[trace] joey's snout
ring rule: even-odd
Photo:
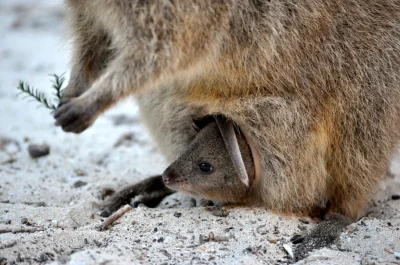
[[[163,182],[167,185],[174,184],[172,183],[176,182],[178,175],[174,169],[170,167],[169,167],[163,172],[162,177]]]
[[[186,178],[187,174],[185,174],[178,169],[172,164],[164,171],[162,175],[162,179],[165,185],[172,189],[176,190],[185,191],[192,191],[191,186],[187,177]]]

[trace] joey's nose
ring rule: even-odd
[[[169,166],[163,173],[162,176],[163,182],[168,185],[169,184],[174,180],[176,175],[175,170],[170,168]]]

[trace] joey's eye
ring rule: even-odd
[[[212,165],[210,163],[206,162],[202,162],[199,164],[199,168],[202,173],[211,173],[213,169]]]

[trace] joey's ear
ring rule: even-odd
[[[236,170],[239,175],[240,179],[246,187],[249,187],[249,178],[244,163],[243,159],[241,155],[237,138],[233,126],[233,122],[224,118],[220,115],[214,117],[222,136],[231,158],[234,166]]]

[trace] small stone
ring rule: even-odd
[[[79,180],[77,181],[73,184],[74,189],[75,188],[77,188],[87,185],[87,182],[86,182]]]
[[[303,217],[299,218],[299,221],[305,224],[309,224],[310,223],[310,219],[306,217]]]
[[[175,211],[174,216],[178,218],[182,216],[182,214],[178,212],[176,212]]]
[[[161,237],[156,241],[160,243],[164,242],[164,238],[162,237]]]
[[[364,217],[360,219],[357,223],[358,225],[367,226],[367,224],[368,218],[366,217]]]
[[[304,239],[305,239],[303,235],[301,235],[297,234],[299,235],[294,235],[290,240],[291,243],[294,244],[298,244],[304,241]]]
[[[207,207],[207,211],[208,209],[214,216],[219,217],[227,217],[229,214],[229,212],[225,209],[222,207],[214,206],[210,206],[212,207]]]
[[[283,244],[283,247],[284,249],[292,259],[294,258],[294,254],[293,250],[291,246],[287,244]]]
[[[25,218],[21,218],[21,224],[30,225],[32,224],[30,223],[28,218],[24,217]]]
[[[7,265],[7,259],[3,257],[0,257],[0,265]]]
[[[400,199],[400,195],[396,194],[392,195],[391,199],[392,197],[392,200],[399,200]]]
[[[197,203],[195,198],[191,198],[190,201],[190,207],[196,207]]]
[[[254,250],[250,247],[248,247],[244,249],[243,252],[246,253],[252,253],[253,251]]]
[[[225,232],[229,232],[235,228],[233,227],[227,227],[229,228],[225,228],[224,231]]]
[[[81,168],[78,167],[74,169],[74,171],[77,176],[86,176],[87,174],[87,172]]]
[[[307,226],[299,224],[298,226],[299,230],[303,231],[307,230]]]
[[[45,144],[30,144],[28,147],[28,151],[30,155],[32,158],[36,158],[44,156],[49,154],[50,153],[50,149],[49,145]]]
[[[23,262],[24,260],[24,259],[19,252],[18,254],[17,252],[16,262]]]
[[[108,197],[114,194],[115,192],[115,190],[114,189],[109,187],[106,187],[102,189],[101,192],[101,199],[104,200]]]
[[[7,215],[6,214],[3,218],[3,223],[6,224],[11,224],[11,220],[9,216]]]
[[[53,253],[45,252],[47,253],[43,253],[39,255],[39,259],[42,263],[43,262],[54,260],[54,255]]]
[[[214,206],[214,203],[210,200],[202,198],[201,198],[199,202],[199,206],[201,207]]]
[[[59,224],[58,220],[52,220],[51,223],[51,227],[56,228],[60,227],[59,226]]]
[[[41,207],[45,207],[46,205],[46,203],[42,201],[43,202],[38,202],[37,201],[36,206]]]

